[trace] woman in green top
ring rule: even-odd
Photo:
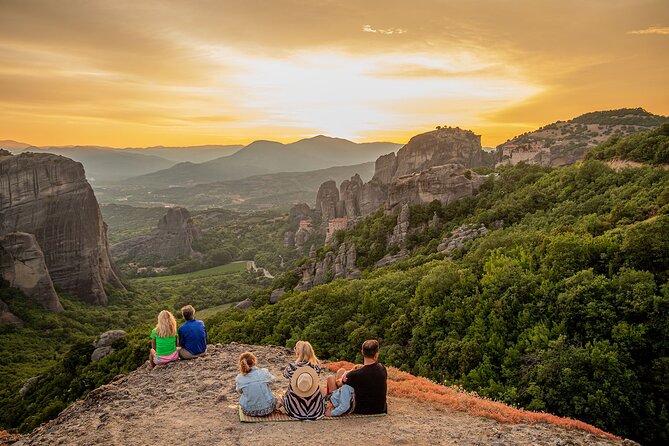
[[[151,333],[152,347],[150,351],[150,364],[152,369],[157,365],[179,360],[179,356],[177,348],[179,346],[176,321],[173,315],[168,310],[164,310],[159,313],[156,326]]]

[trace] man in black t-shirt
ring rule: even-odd
[[[387,413],[386,395],[387,389],[387,372],[385,367],[378,362],[379,343],[375,340],[366,340],[362,346],[362,351],[364,358],[364,363],[362,368],[348,372],[343,379],[344,383],[353,387],[355,394],[355,405],[354,412],[361,414],[374,414]]]

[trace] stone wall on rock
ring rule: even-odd
[[[111,284],[119,288],[123,287],[114,270],[109,253],[106,228],[95,195],[85,176],[82,164],[61,156],[44,153],[28,153],[16,156],[0,156],[0,236],[18,231],[33,234],[42,250],[49,274],[54,285],[88,303],[104,305],[108,302],[104,284]]]
[[[182,207],[167,208],[166,214],[158,222],[157,227],[150,235],[137,237],[115,244],[111,250],[114,257],[128,259],[139,259],[152,256],[156,256],[162,261],[184,258],[194,258],[201,255],[192,249],[192,242],[201,236],[199,230],[194,224],[189,211]]]
[[[25,295],[34,299],[45,309],[55,312],[64,311],[54,287],[45,262],[43,253],[34,235],[21,232],[15,232],[0,237],[0,276],[9,283],[11,287],[19,288]]]

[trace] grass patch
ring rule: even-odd
[[[133,282],[138,283],[157,283],[173,281],[179,281],[209,277],[228,274],[232,274],[246,271],[248,261],[239,261],[207,269],[181,274],[138,279],[134,279]]]

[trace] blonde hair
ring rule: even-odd
[[[305,341],[298,341],[295,346],[295,354],[296,362],[307,362],[313,365],[320,365],[320,362],[316,356],[314,350],[312,346],[309,342]]]
[[[177,327],[176,320],[172,314],[172,313],[166,310],[164,310],[159,313],[157,320],[156,331],[156,336],[162,338],[172,337],[176,336],[177,331]]]
[[[249,373],[252,367],[256,365],[257,361],[255,355],[248,351],[241,354],[239,358],[239,366],[241,373],[245,375]]]

